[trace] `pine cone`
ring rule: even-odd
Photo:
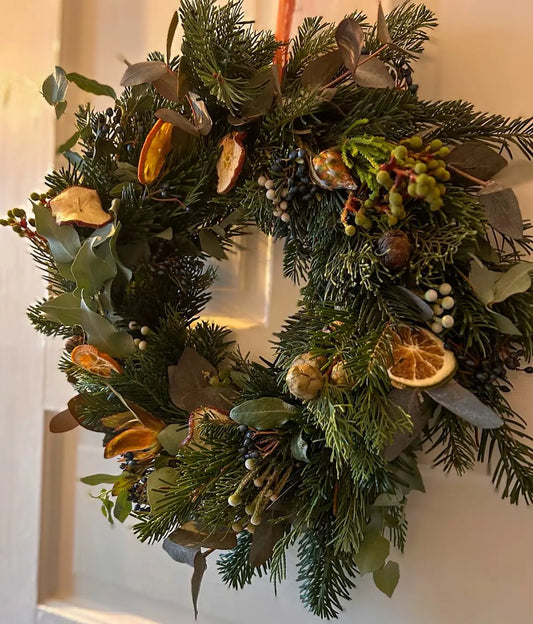
[[[85,343],[84,335],[73,335],[66,340],[64,347],[67,352],[70,353],[72,352],[74,348]]]
[[[384,233],[377,242],[377,254],[379,255],[381,263],[384,267],[392,271],[400,270],[404,268],[408,265],[411,255],[411,245],[408,237],[402,230],[391,230]]]
[[[299,364],[289,368],[286,378],[286,382],[290,392],[295,396],[303,401],[307,401],[317,397],[321,392],[323,384],[323,376],[319,369],[314,366],[307,364]]]

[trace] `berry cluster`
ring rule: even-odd
[[[256,182],[266,190],[266,196],[273,204],[273,214],[286,222],[290,221],[290,216],[288,212],[289,202],[297,197],[299,201],[307,202],[311,200],[319,189],[311,180],[305,158],[305,150],[301,148],[295,148],[290,151],[286,157],[276,158],[270,167],[270,178],[262,174]]]
[[[365,209],[365,204],[368,202],[361,202],[351,191],[344,205],[341,215],[341,222],[344,227],[345,234],[350,237],[355,235],[357,226],[363,227],[364,229],[368,229],[372,226],[372,222],[366,214]]]
[[[0,226],[8,226],[21,237],[32,238],[40,236],[35,232],[35,220],[32,218],[28,219],[25,211],[21,208],[13,208],[7,212],[7,219],[0,219]],[[40,199],[38,194],[32,194],[32,198],[35,195]],[[46,196],[42,196],[46,199]]]
[[[378,184],[386,189],[390,212],[392,218],[388,225],[393,225],[399,220],[403,219],[407,216],[404,205],[409,200],[416,199],[425,201],[433,212],[441,209],[444,204],[443,197],[446,192],[446,187],[444,183],[450,179],[450,174],[446,167],[446,163],[442,158],[448,155],[450,150],[437,139],[424,146],[421,136],[415,136],[405,141],[392,151],[390,160],[381,166],[376,175],[376,180]]]
[[[431,329],[435,334],[439,334],[445,329],[453,327],[455,321],[451,312],[455,305],[455,299],[451,296],[452,290],[451,284],[443,283],[438,287],[438,291],[432,288],[428,289],[424,294],[424,299],[429,303],[431,303],[434,314],[431,325]]]
[[[144,338],[149,336],[151,333],[151,329],[147,326],[142,326],[135,321],[130,321],[128,326],[129,330],[133,331],[137,331],[141,333],[142,338],[137,337],[133,340],[135,345],[139,350],[143,351],[148,347],[148,342]]]

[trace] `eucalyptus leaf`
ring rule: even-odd
[[[68,86],[68,81],[64,71],[61,67],[56,66],[53,73],[46,78],[42,85],[41,91],[48,104],[53,106],[64,101],[65,99]]]
[[[303,432],[300,430],[299,432],[295,432],[292,437],[290,447],[292,456],[299,461],[304,461],[302,462],[309,463],[309,459],[307,455],[308,448],[308,444],[303,437]]]
[[[499,278],[495,284],[495,291],[494,296],[491,302],[492,304],[504,301],[509,297],[515,294],[527,291],[531,286],[531,278],[530,274],[533,270],[533,263],[527,262],[521,262],[516,264],[503,274],[501,272]]]
[[[157,514],[164,509],[165,503],[164,499],[169,490],[178,483],[179,477],[178,471],[173,468],[167,467],[157,469],[147,476],[147,493],[148,501],[153,513]]]
[[[335,38],[343,61],[346,67],[353,72],[356,70],[363,45],[364,39],[364,34],[360,25],[352,18],[347,17],[339,23],[335,32]]]
[[[468,279],[472,288],[480,300],[482,302],[486,305],[491,304],[494,298],[496,290],[496,283],[502,274],[498,272],[492,271],[485,267],[476,257],[471,264]]]
[[[76,282],[77,287],[84,290],[86,295],[91,297],[97,294],[108,280],[114,278],[117,273],[117,267],[113,258],[109,255],[107,261],[97,255],[94,250],[95,238],[90,238],[85,240],[72,264],[71,268],[72,274]]]
[[[448,165],[455,167],[465,173],[485,181],[489,180],[508,165],[506,159],[497,152],[481,141],[469,141],[454,147],[445,159]],[[468,179],[463,178],[467,183],[471,183]]]
[[[78,141],[80,137],[80,131],[73,133],[73,135],[57,148],[57,154],[61,154],[67,151],[71,150],[71,148],[75,146]]]
[[[66,326],[74,326],[82,324],[81,313],[81,300],[79,296],[74,293],[63,293],[47,301],[41,305],[40,310],[47,318],[60,323]]]
[[[363,540],[360,545],[359,550],[354,558],[355,562],[360,573],[363,574],[375,571],[383,567],[390,551],[390,545],[389,541],[377,532],[371,531],[365,535]]]
[[[158,440],[166,451],[173,456],[177,455],[182,447],[181,444],[188,434],[188,428],[189,427],[177,424],[170,424],[161,431],[158,435]]]
[[[343,63],[343,57],[340,49],[336,49],[325,54],[312,59],[305,67],[300,79],[303,86],[310,87],[316,87],[325,85],[329,83],[337,72]]]
[[[78,422],[71,413],[69,409],[65,409],[52,417],[49,423],[49,429],[51,433],[62,433],[70,431],[74,429],[78,426]]]
[[[258,72],[249,80],[248,87],[252,90],[260,89],[258,93],[251,99],[245,102],[241,108],[241,113],[242,121],[245,123],[262,115],[266,114],[271,107],[273,102],[276,89],[277,74],[273,70],[271,65],[265,69]]]
[[[168,100],[175,102],[180,101],[178,97],[178,75],[173,71],[167,71],[162,77],[152,82],[153,86],[158,92],[161,95]]]
[[[504,334],[513,335],[517,336],[522,335],[522,333],[511,320],[507,317],[503,315],[492,310],[488,309],[499,331]]]
[[[375,500],[373,504],[374,507],[383,507],[398,506],[401,504],[401,500],[396,496],[392,494],[383,493],[378,496]],[[403,495],[400,497],[403,499]]]
[[[130,334],[124,331],[117,330],[113,324],[106,318],[102,315],[91,310],[86,300],[82,297],[81,304],[81,324],[87,335],[88,342],[113,357],[123,357],[132,354],[135,349],[133,339]]]
[[[300,411],[293,405],[289,404],[278,398],[270,397],[263,397],[263,398],[248,400],[234,407],[230,412],[230,417],[237,422],[259,430],[267,430],[279,428],[297,416]]]
[[[63,152],[63,155],[69,163],[75,167],[81,167],[83,160],[80,154],[71,150],[67,150]]]
[[[195,557],[194,562],[194,569],[191,581],[191,594],[194,612],[196,621],[198,615],[198,598],[201,585],[204,574],[207,568],[206,558],[209,553],[204,553],[198,552]]]
[[[177,27],[179,22],[179,16],[178,11],[175,11],[171,19],[168,30],[167,34],[166,47],[166,55],[167,63],[170,63],[171,57],[171,51],[172,45]]]
[[[211,229],[199,229],[198,233],[201,249],[206,253],[214,258],[219,260],[226,259],[227,257],[220,241],[216,234]]]
[[[377,24],[376,28],[378,41],[383,44],[388,44],[392,43],[392,39],[390,35],[383,9],[382,5],[381,0],[379,1],[378,10]]]
[[[212,386],[209,379],[218,375],[214,366],[190,347],[186,347],[176,366],[168,366],[169,392],[172,403],[187,412],[191,412],[200,407],[207,406],[225,410],[230,408],[235,394],[233,390],[229,388]]]
[[[489,224],[495,229],[505,235],[515,240],[521,240],[523,237],[523,220],[518,200],[513,190],[509,188],[493,182],[489,184],[480,191],[479,196],[480,201],[485,210]]]
[[[356,68],[354,79],[357,84],[363,87],[378,88],[394,88],[394,81],[385,64],[379,58],[375,57],[371,58],[362,54],[361,59],[361,64]]]
[[[145,61],[130,65],[127,68],[121,79],[120,85],[124,87],[139,85],[146,83],[150,83],[159,79],[167,72],[167,65],[161,61]]]
[[[92,475],[89,475],[80,479],[81,482],[87,485],[94,486],[104,484],[114,484],[120,477],[120,475],[111,475],[100,473]]]
[[[178,112],[167,108],[161,108],[156,111],[155,116],[165,122],[170,123],[174,126],[179,128],[185,132],[192,135],[197,135],[199,132],[198,128],[191,123],[187,118]]]
[[[401,454],[420,434],[428,422],[433,410],[433,406],[432,401],[416,390],[408,389],[394,389],[388,394],[387,398],[392,404],[397,406],[410,416],[413,424],[412,430],[408,432],[402,431],[397,431],[394,436],[392,442],[383,450],[383,457],[385,461],[390,462]]]
[[[200,551],[200,547],[191,548],[182,546],[173,542],[168,538],[166,538],[163,543],[163,550],[175,561],[179,563],[184,563],[193,567],[195,558]]]
[[[462,386],[453,379],[443,386],[426,389],[425,392],[435,401],[453,413],[462,418],[474,426],[484,428],[499,428],[503,423],[501,417],[488,406],[483,403],[471,392]]]
[[[236,534],[230,529],[220,529],[213,531],[206,531],[197,523],[192,521],[184,524],[179,528],[171,533],[168,537],[174,543],[189,547],[200,547],[224,550],[228,550],[234,548],[237,544]]]
[[[393,561],[389,561],[381,568],[374,571],[373,576],[374,582],[377,588],[379,589],[390,598],[392,596],[400,578],[399,564]]]
[[[67,102],[68,101],[64,100],[63,101],[57,102],[54,106],[56,117],[58,119],[62,116],[65,111],[67,107]]]
[[[129,515],[132,509],[132,502],[128,500],[129,494],[128,490],[122,490],[116,498],[113,513],[114,517],[120,522],[123,523]]]
[[[187,97],[192,110],[195,126],[201,135],[204,136],[208,135],[212,128],[213,122],[210,116],[204,101],[200,97],[199,95],[193,92],[188,92]]]
[[[395,291],[404,299],[411,304],[419,313],[420,319],[426,321],[431,320],[434,314],[432,308],[427,302],[412,291],[402,286],[396,286]]]
[[[72,263],[81,246],[79,236],[73,225],[58,225],[50,210],[45,206],[34,204],[33,208],[35,217],[37,232],[46,239],[50,247],[51,254],[57,263],[66,264]]]
[[[285,529],[285,524],[275,521],[281,514],[275,511],[273,512],[267,511],[263,513],[261,523],[255,527],[249,554],[249,562],[252,567],[258,568],[265,564],[271,557],[276,543],[283,537]]]
[[[84,91],[90,93],[97,95],[104,95],[116,99],[116,94],[114,90],[111,86],[99,83],[98,81],[88,78],[76,72],[72,72],[65,75],[69,82],[73,82],[77,86]]]

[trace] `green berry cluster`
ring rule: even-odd
[[[410,200],[424,200],[433,212],[441,209],[444,204],[443,197],[446,192],[445,182],[449,181],[450,174],[443,159],[449,154],[449,148],[443,145],[442,141],[436,139],[425,145],[421,137],[415,136],[404,141],[392,150],[390,160],[382,165],[376,175],[376,182],[386,190],[390,213],[389,220],[389,225],[393,225],[406,217],[405,203]]]
[[[31,229],[35,227],[35,220],[32,218],[28,219],[25,211],[21,208],[13,208],[7,212],[7,219],[0,219],[0,226],[8,226],[21,237],[31,237],[35,236],[35,232]]]

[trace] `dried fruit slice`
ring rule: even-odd
[[[122,368],[119,363],[106,353],[100,351],[92,345],[79,345],[72,351],[71,356],[72,361],[83,368],[96,375],[104,377],[111,377],[113,373],[118,374],[122,374]]]
[[[187,437],[183,440],[182,445],[187,445],[192,442],[193,444],[201,446],[206,446],[206,445],[201,436],[200,423],[205,421],[228,422],[232,422],[227,411],[222,410],[211,407],[200,407],[191,412],[188,423],[189,429]]]
[[[244,165],[246,154],[246,150],[243,143],[245,137],[245,133],[234,132],[225,136],[221,141],[222,151],[217,162],[217,172],[218,178],[217,193],[224,194],[230,191],[235,185],[239,175]]]
[[[75,224],[82,227],[91,227],[98,228],[112,221],[112,216],[103,210],[101,202],[97,192],[93,189],[77,186],[71,186],[49,201],[52,214],[58,225]]]
[[[409,387],[414,388],[427,388],[438,385],[450,378],[456,370],[456,360],[454,354],[444,348],[443,342],[427,329],[404,326],[396,330],[393,335],[392,348],[392,366],[387,370],[393,386],[401,388]]]
[[[151,184],[158,177],[165,162],[166,157],[171,150],[172,146],[172,133],[173,125],[160,119],[159,118],[148,134],[143,145],[140,156],[138,166],[138,179],[141,184]]]

